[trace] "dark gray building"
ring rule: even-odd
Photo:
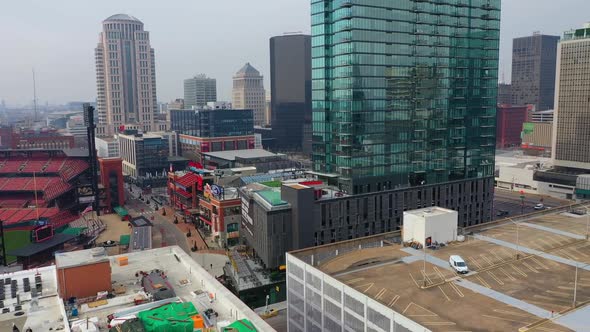
[[[253,135],[254,131],[253,118],[253,110],[217,109],[197,109],[195,110],[170,110],[170,120],[171,130],[180,134],[198,137],[208,137],[206,138],[237,136]]]
[[[513,104],[512,99],[512,85],[510,84],[501,83],[499,84],[498,85],[498,98],[497,103],[500,104],[509,104],[509,105]]]
[[[560,36],[552,36],[536,33],[531,36],[516,38],[513,41],[512,68],[512,104],[519,105],[534,104],[537,110],[546,110],[553,109],[554,103],[557,50],[557,46]]]
[[[272,132],[275,139],[275,149],[283,150],[311,152],[311,123],[312,119],[311,96],[311,35],[284,35],[270,38],[271,94],[271,122]]]
[[[290,181],[282,185],[280,189],[267,187],[261,183],[250,184],[240,189],[242,200],[242,225],[244,238],[268,268],[275,268],[285,263],[284,253],[288,251],[367,236],[400,229],[404,211],[436,206],[452,209],[459,212],[459,227],[465,227],[491,220],[491,210],[484,207],[485,202],[492,200],[494,181],[488,177],[468,182],[460,181],[404,189],[392,190],[349,196],[325,186],[307,182]]]
[[[185,108],[189,109],[203,107],[209,102],[217,102],[216,85],[216,79],[207,77],[206,75],[200,74],[192,78],[184,80],[184,100]]]

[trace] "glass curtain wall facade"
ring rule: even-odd
[[[500,0],[312,0],[312,71],[313,153],[314,171],[338,175],[340,188],[349,193],[363,193],[411,186],[490,177],[494,176],[495,132],[500,16]]]

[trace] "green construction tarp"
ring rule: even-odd
[[[87,228],[88,227],[69,227],[62,230],[61,233],[66,234],[68,234],[78,236],[84,232]]]
[[[188,302],[183,303],[170,303],[148,311],[143,311],[138,314],[138,317],[143,324],[146,332],[193,332],[193,321],[190,317],[197,315],[198,312],[192,303]]]
[[[244,319],[236,321],[223,329],[224,332],[255,332],[257,331],[253,324],[248,320],[247,319]]]
[[[533,123],[524,123],[523,126],[523,133],[525,134],[529,134],[533,133],[535,126],[535,124]]]
[[[124,217],[128,215],[129,214],[127,210],[124,208],[120,206],[118,206],[114,208],[114,210],[119,216]]]
[[[121,235],[120,238],[119,244],[122,245],[129,245],[130,241],[130,235]]]

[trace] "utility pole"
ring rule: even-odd
[[[35,71],[33,67],[32,71],[33,85],[33,95],[34,116],[34,122],[38,121],[37,120],[37,103],[36,90],[36,86]]]

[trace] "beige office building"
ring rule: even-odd
[[[117,132],[121,126],[136,127],[146,132],[161,129],[162,125],[156,125],[154,117],[157,112],[156,82],[155,71],[154,49],[150,45],[149,32],[144,31],[143,23],[136,18],[125,14],[116,14],[103,21],[103,30],[99,35],[99,43],[95,50],[97,82],[97,104],[99,119],[97,131],[97,136],[110,136]]]
[[[248,109],[253,110],[255,126],[262,126],[266,123],[265,116],[266,104],[265,91],[263,81],[263,76],[253,67],[248,62],[234,75],[233,80],[232,105],[234,109]]]
[[[565,32],[563,38],[558,47],[557,73],[556,82],[555,107],[553,130],[552,155],[555,166],[590,170],[590,22],[582,28]]]

